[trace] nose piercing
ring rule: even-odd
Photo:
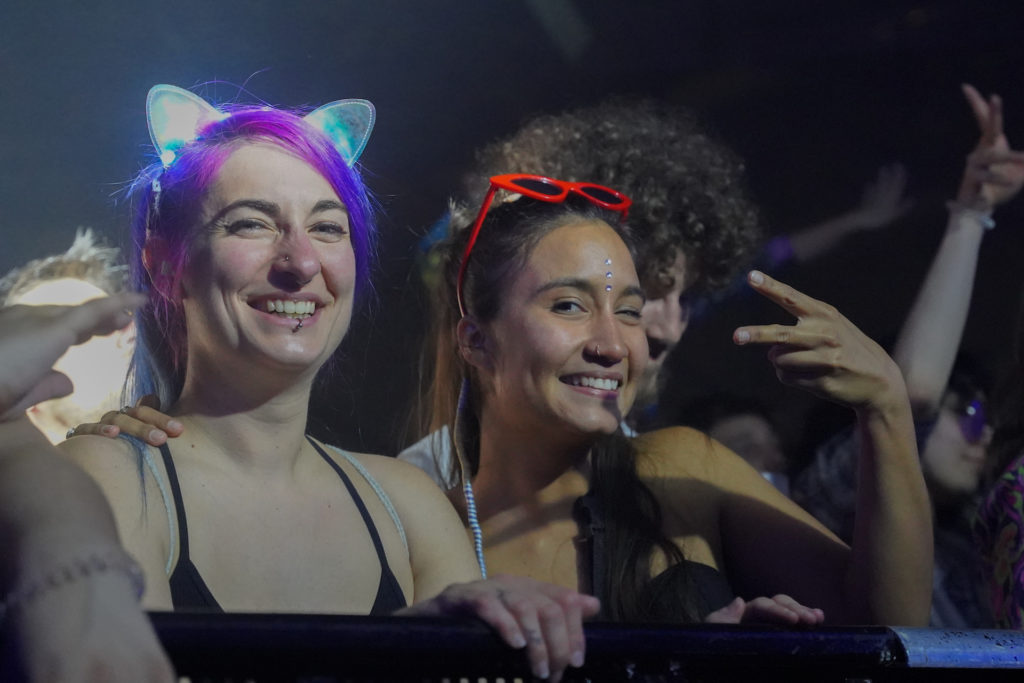
[[[601,354],[600,345],[596,343],[594,350],[594,354],[598,356],[602,355]]]
[[[283,258],[284,262],[289,262],[290,260],[290,256],[291,255],[285,254]]]

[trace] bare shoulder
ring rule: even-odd
[[[635,439],[638,471],[642,478],[676,478],[680,477],[706,479],[712,476],[718,464],[720,446],[704,433],[688,427],[671,427],[644,433]]]
[[[403,524],[415,523],[417,518],[438,508],[450,508],[451,506],[443,491],[419,468],[393,457],[374,454],[347,452],[364,468],[385,493],[402,520]]]
[[[679,515],[689,518],[702,515],[701,510],[717,518],[718,510],[737,494],[759,498],[777,493],[754,468],[732,451],[702,432],[688,427],[670,427],[641,435],[635,441],[638,473],[663,506]]]
[[[170,609],[171,603],[165,568],[169,558],[176,555],[177,548],[171,549],[171,534],[168,524],[168,515],[163,508],[166,502],[156,478],[148,468],[140,467],[138,454],[127,440],[86,435],[75,437],[59,444],[58,448],[93,478],[101,488],[114,514],[119,536],[126,549],[142,566],[146,579],[146,592],[143,603],[149,609]],[[160,476],[167,477],[161,468]]]
[[[100,436],[84,435],[74,437],[58,444],[58,449],[102,484],[117,484],[123,480],[135,482],[137,489],[139,480],[136,452],[125,439],[112,439]]]

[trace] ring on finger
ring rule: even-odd
[[[118,411],[121,414],[127,414],[130,409],[133,406],[127,405],[121,407]]]
[[[75,436],[77,427],[72,427],[67,430],[65,437],[67,439],[69,439]]]

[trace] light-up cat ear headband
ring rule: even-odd
[[[152,141],[164,166],[169,166],[177,157],[181,149],[196,139],[200,130],[211,122],[227,118],[230,114],[217,109],[193,93],[171,85],[159,84],[150,89],[147,98],[147,118]],[[361,99],[344,99],[328,103],[307,114],[303,119],[327,136],[348,165],[352,166],[359,157],[366,145],[375,122],[375,109],[371,102]]]

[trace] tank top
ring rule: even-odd
[[[190,558],[186,516],[178,480],[169,448],[164,444],[160,448],[176,510],[179,539],[179,551],[178,560],[169,578],[173,607],[177,611],[224,612]],[[307,437],[318,453],[337,473],[359,511],[370,536],[381,566],[381,573],[377,591],[370,615],[385,615],[406,606],[406,600],[400,586],[389,565],[379,534],[365,505],[349,477],[333,459],[329,457],[319,445]]]

